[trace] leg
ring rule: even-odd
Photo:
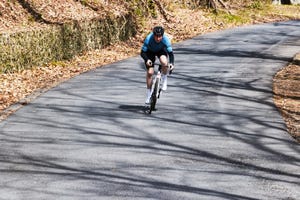
[[[152,81],[152,76],[154,73],[154,68],[153,67],[149,67],[147,70],[146,75],[146,81],[147,89],[151,89]]]
[[[165,75],[167,75],[168,69],[168,59],[166,55],[162,55],[159,57],[160,61],[160,62],[162,66],[162,73]]]
[[[147,86],[146,95],[146,102],[144,103],[149,104],[150,99],[151,95],[152,78],[152,76],[154,73],[154,66],[147,66],[146,64],[146,88]],[[152,63],[156,62],[155,61],[155,54],[154,54],[150,52],[149,51],[147,55],[150,60],[151,58]]]
[[[154,66],[147,66],[145,63],[146,67],[146,71],[147,69],[146,76],[146,83],[147,89],[151,89],[152,81],[152,76],[154,73]],[[152,52],[147,52],[147,56],[152,62],[153,64],[155,61],[155,54]]]
[[[153,67],[149,67],[147,70],[146,75],[146,84],[147,88],[146,93],[146,99],[145,103],[148,104],[149,104],[151,95],[152,78],[152,76],[154,73],[154,69]]]
[[[167,81],[168,65],[168,60],[167,56],[163,54],[164,55],[162,55],[159,57],[161,65],[162,65],[162,88],[160,88],[164,91],[168,90],[167,89]]]

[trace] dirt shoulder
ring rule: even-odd
[[[294,61],[276,73],[273,80],[273,84],[274,100],[275,104],[280,111],[285,121],[288,131],[291,135],[293,137],[300,143],[300,52],[294,57]]]
[[[158,24],[163,25],[174,43],[199,35],[211,32],[239,26],[269,22],[274,22],[295,19],[300,19],[300,6],[273,6],[266,9],[260,8],[251,8],[248,12],[242,12],[248,16],[240,18],[241,8],[250,5],[234,5],[229,6],[231,15],[225,12],[220,12],[217,16],[208,10],[194,9],[173,4],[173,7],[165,7],[171,19],[169,22],[159,13],[156,17],[143,22],[136,36],[125,42],[119,42],[102,49],[85,52],[69,61],[61,61],[49,63],[42,66],[37,66],[29,70],[25,70],[12,73],[0,74],[0,80],[2,84],[0,86],[0,121],[4,119],[12,113],[28,103],[42,93],[66,80],[85,72],[129,57],[138,55],[145,35],[150,32],[152,27]],[[274,94],[276,94],[274,101],[283,114],[289,131],[293,136],[299,139],[299,135],[300,101],[299,96],[295,96],[294,92],[290,94],[281,93],[291,89],[289,87],[299,86],[299,68],[289,66],[278,73],[274,78]],[[31,21],[28,13],[23,11],[21,7],[16,4],[6,1],[0,0],[0,10],[2,14],[0,20],[4,30],[13,31],[24,29],[24,24],[34,27],[35,23]],[[48,14],[45,18],[50,21],[57,18],[50,18],[53,16],[64,12],[58,12],[63,7],[59,7],[57,12],[51,13],[48,8],[55,5],[45,5],[42,11]],[[66,18],[78,12],[79,8],[77,6],[76,10],[70,10],[63,16],[58,16]],[[293,88],[294,91],[300,91],[300,88]],[[8,9],[14,10],[14,13],[8,12]],[[19,21],[22,19],[26,21]]]

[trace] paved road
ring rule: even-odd
[[[287,134],[285,125],[272,101],[272,77],[276,71],[285,65],[300,48],[300,20],[280,23],[251,26],[208,34],[175,45],[176,63],[176,72],[170,77],[168,91],[164,93],[158,103],[158,110],[150,116],[145,115],[142,111],[145,94],[144,71],[140,57],[131,58],[78,76],[43,94],[28,105],[18,111],[0,124],[0,199],[71,199],[118,199],[122,200],[143,199],[177,200],[186,199],[243,199],[247,200],[258,199],[300,199],[300,146]]]

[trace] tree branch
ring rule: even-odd
[[[227,8],[225,4],[222,0],[218,0],[219,4],[220,3],[226,10]]]
[[[157,6],[160,12],[163,16],[166,21],[169,22],[170,22],[169,16],[173,17],[173,16],[166,12],[166,11],[158,0],[153,0]]]
[[[207,2],[208,6],[213,8],[213,9],[217,10],[217,6],[214,0],[207,0]]]

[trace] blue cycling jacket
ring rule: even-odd
[[[173,51],[172,48],[170,39],[165,35],[163,35],[162,41],[158,43],[156,42],[154,38],[154,34],[152,33],[150,33],[146,38],[142,47],[142,51],[147,52],[148,50],[155,53],[165,49],[169,53]]]

